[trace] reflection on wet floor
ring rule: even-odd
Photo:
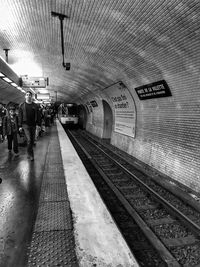
[[[49,139],[50,134],[39,139],[35,148],[34,147],[35,155],[35,160],[33,163],[27,159],[26,151],[26,147],[20,148],[20,157],[15,158],[13,154],[8,152],[6,141],[0,144],[0,177],[3,181],[0,185],[0,267],[22,267],[26,266],[27,256],[27,248],[30,242],[33,227],[36,216],[38,202],[40,190],[44,169],[45,160],[48,147]]]

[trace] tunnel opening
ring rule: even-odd
[[[112,110],[109,104],[104,100],[102,100],[104,116],[103,133],[103,134],[102,138],[106,141],[110,143],[111,136],[112,132],[113,122],[113,115]]]
[[[79,128],[84,130],[86,129],[87,117],[87,113],[85,107],[83,105],[79,105],[78,108],[78,117],[79,115],[78,126]]]

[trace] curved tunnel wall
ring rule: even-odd
[[[172,96],[145,100],[140,101],[130,81],[126,83],[135,101],[137,111],[135,129],[135,137],[131,137],[112,130],[111,143],[121,149],[164,174],[182,183],[196,191],[200,191],[199,167],[200,165],[200,146],[199,142],[200,138],[200,102],[199,79],[193,75],[186,72],[182,73],[174,73],[174,76],[167,80]],[[106,95],[104,90],[96,92],[98,96],[96,99],[99,107],[90,107],[90,116],[92,119],[92,123],[87,125],[87,130],[100,137],[103,137],[103,120],[104,116],[103,111],[103,107],[101,103],[101,98],[106,100],[109,104],[114,115],[113,103],[110,98]],[[93,101],[94,95],[88,95],[87,102]]]

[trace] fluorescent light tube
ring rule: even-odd
[[[12,83],[12,80],[8,79],[10,78],[5,77],[3,78],[6,82],[11,83]]]

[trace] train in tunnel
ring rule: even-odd
[[[58,118],[61,123],[65,125],[71,125],[76,126],[78,123],[78,108],[76,104],[74,103],[63,103],[59,105],[58,110]]]

